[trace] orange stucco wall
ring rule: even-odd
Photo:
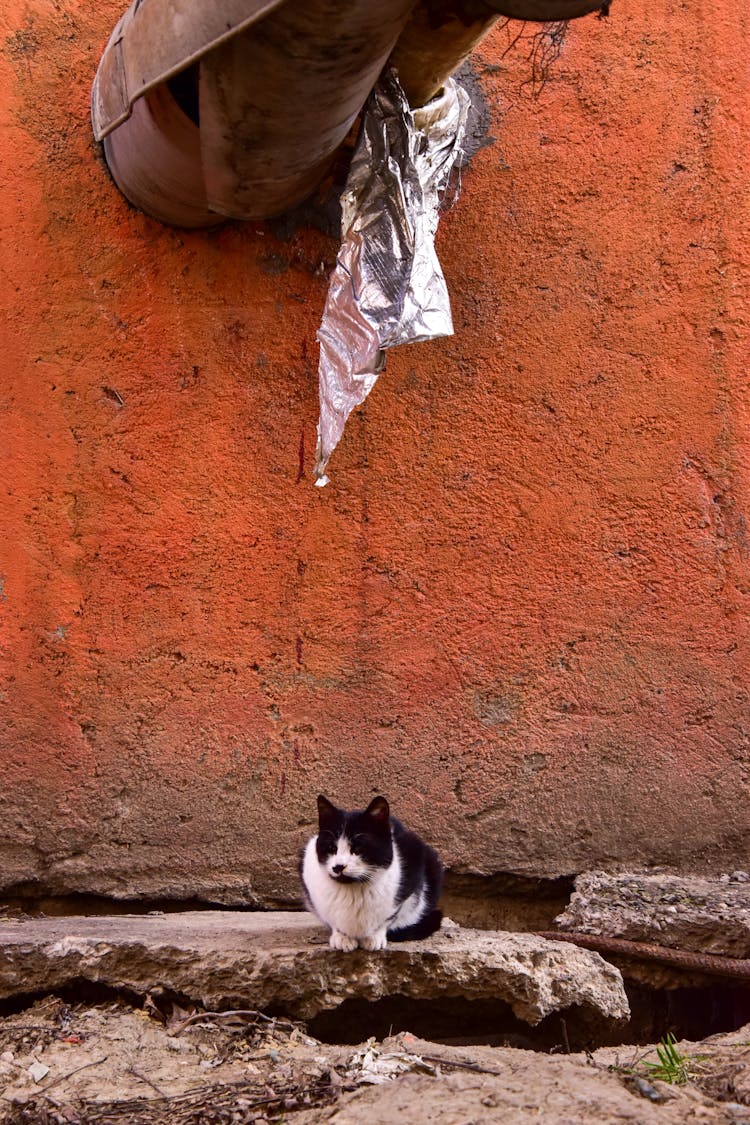
[[[337,244],[318,231],[299,229],[284,241],[261,223],[188,234],[163,227],[131,209],[114,189],[89,132],[88,99],[92,76],[122,0],[5,0],[0,15],[0,288],[4,313],[0,362],[0,672],[0,885],[119,894],[196,894],[239,901],[293,895],[295,850],[310,824],[318,790],[352,805],[384,790],[402,817],[433,839],[454,869],[556,875],[598,865],[649,863],[726,871],[747,863],[750,818],[747,614],[750,397],[747,384],[750,142],[750,28],[746,11],[714,0],[616,0],[609,20],[576,23],[539,97],[529,87],[528,42],[507,50],[510,31],[496,30],[474,59],[496,138],[473,158],[458,206],[443,219],[438,246],[453,298],[455,337],[394,352],[368,404],[350,423],[322,493],[310,483],[317,416],[315,333]]]

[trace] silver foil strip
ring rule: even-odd
[[[385,365],[385,351],[394,346],[453,334],[449,295],[434,246],[440,200],[461,150],[470,100],[464,89],[449,79],[440,95],[423,108],[412,112],[393,70],[382,77],[366,104],[361,131],[342,198],[342,242],[331,278],[321,325],[317,334],[320,346],[319,377],[320,412],[315,472],[317,487],[327,484],[326,466],[353,409],[365,400]]]

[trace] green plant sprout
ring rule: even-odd
[[[660,1041],[656,1049],[658,1062],[644,1062],[643,1065],[648,1069],[650,1077],[661,1080],[673,1085],[685,1085],[692,1077],[690,1066],[692,1060],[680,1053],[676,1046],[676,1040],[673,1032],[668,1032]]]

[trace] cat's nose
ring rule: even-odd
[[[344,871],[345,865],[343,864],[336,864],[332,866],[332,870],[334,874],[340,874]]]

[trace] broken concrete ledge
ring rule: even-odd
[[[614,1020],[626,1019],[630,1012],[620,972],[595,952],[528,934],[470,930],[448,926],[426,941],[391,945],[386,951],[343,953],[330,950],[325,931],[309,914],[285,912],[253,913],[201,911],[150,915],[40,918],[0,921],[0,998],[53,992],[81,981],[142,994],[162,990],[211,1008],[244,1007],[275,1010],[306,1020],[351,998],[375,1000],[394,995],[415,999],[494,999],[508,1003],[517,1017],[533,1025],[551,1013],[576,1006],[591,1014]]]
[[[649,943],[704,954],[712,954],[734,958],[750,958],[750,874],[744,871],[718,877],[679,876],[667,873],[647,872],[610,873],[603,871],[593,871],[577,876],[575,883],[575,891],[565,911],[556,920],[562,930]]]

